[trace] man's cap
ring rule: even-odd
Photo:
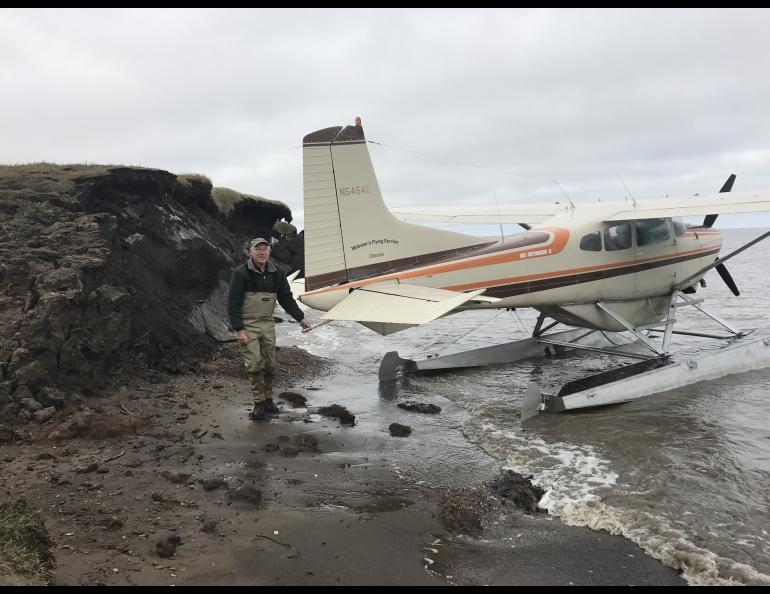
[[[251,240],[249,245],[249,249],[253,248],[261,244],[265,244],[269,246],[270,246],[270,242],[267,239],[260,237]]]

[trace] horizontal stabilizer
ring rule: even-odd
[[[388,282],[355,289],[332,309],[322,316],[323,319],[356,321],[382,334],[387,334],[413,326],[427,323],[448,313],[481,294],[484,289],[463,293],[415,285]]]
[[[289,283],[292,294],[300,310],[304,312],[310,308],[296,298],[305,292],[305,278],[297,278],[299,272],[298,270],[288,275],[287,280]]]
[[[607,217],[604,221],[621,221],[626,220],[660,218],[694,215],[763,212],[770,211],[770,192],[751,192],[731,193],[719,193],[683,198],[674,198],[663,200],[637,201],[636,207],[626,203],[611,216]],[[613,205],[607,204],[608,209]]]
[[[389,209],[395,217],[405,221],[416,220],[463,224],[496,224],[500,223],[513,224],[525,223],[534,224],[541,223],[564,211],[565,207],[555,203],[544,203],[540,204],[524,204],[492,206],[460,207],[425,207],[421,208],[403,207]]]

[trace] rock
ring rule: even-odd
[[[400,437],[405,437],[409,436],[412,432],[411,427],[407,426],[397,423],[392,423],[389,427],[389,429],[391,436]]]
[[[58,409],[62,408],[65,404],[66,400],[66,396],[63,391],[55,387],[45,386],[37,393],[37,399],[46,406],[52,406]]]
[[[441,412],[441,408],[434,404],[424,403],[407,402],[403,403],[398,403],[398,407],[411,412],[416,412],[426,414],[436,414]]]
[[[19,401],[23,408],[31,412],[39,411],[43,409],[43,405],[33,398],[23,398]]]
[[[54,416],[56,412],[56,408],[52,406],[33,412],[32,415],[34,420],[41,424],[46,422]]]
[[[156,551],[158,555],[163,558],[169,558],[175,555],[176,548],[182,544],[181,536],[171,535],[156,543]]]

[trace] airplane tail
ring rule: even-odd
[[[305,287],[307,291],[415,267],[462,251],[466,248],[490,243],[482,238],[402,222],[392,215],[384,203],[370,157],[359,118],[355,125],[330,127],[308,134],[303,140],[304,209],[305,225]]]

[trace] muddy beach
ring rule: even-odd
[[[265,422],[249,422],[250,396],[239,358],[232,346],[225,346],[193,372],[180,375],[151,374],[149,378],[130,380],[108,397],[85,399],[48,422],[18,427],[0,446],[4,480],[4,499],[24,498],[43,518],[56,562],[49,582],[58,585],[365,585],[682,583],[675,573],[620,537],[565,526],[516,502],[504,480],[491,488],[476,484],[456,491],[440,491],[405,481],[394,472],[391,453],[410,437],[394,437],[384,430],[374,433],[320,414],[312,399],[327,378],[341,371],[335,364],[293,347],[280,348],[276,395],[282,413]],[[490,547],[484,536],[494,534],[503,516],[518,525],[517,542],[506,548]]]

